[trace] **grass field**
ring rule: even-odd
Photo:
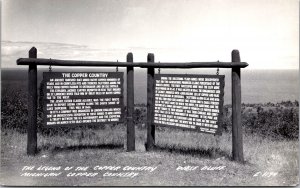
[[[85,131],[82,138],[80,131],[74,131],[64,135],[43,136],[38,134],[38,144],[39,152],[37,156],[33,157],[26,156],[26,135],[12,131],[2,132],[1,139],[2,143],[1,156],[1,185],[8,185],[91,185],[171,185],[175,186],[180,185],[225,185],[230,186],[271,185],[284,186],[298,184],[298,171],[299,167],[298,152],[298,141],[278,141],[251,135],[244,135],[244,147],[245,165],[231,161],[231,135],[226,133],[216,139],[213,135],[200,134],[188,131],[171,130],[157,131],[156,150],[146,152],[144,145],[146,138],[146,131],[137,129],[136,136],[136,151],[127,153],[124,147],[126,129],[121,124],[112,129],[108,126],[104,129]],[[101,171],[97,177],[48,177],[44,178],[38,177],[20,177],[23,166],[31,166],[38,166],[42,165],[51,166],[90,166],[89,172],[94,172],[91,168],[97,165],[144,166],[154,166],[158,168],[153,172],[142,172],[134,178],[116,177],[105,177],[101,176],[107,171]],[[177,171],[178,166],[200,166],[195,171]],[[226,166],[223,170],[200,170],[205,166],[217,167]]]

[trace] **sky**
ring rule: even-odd
[[[147,53],[155,53],[155,61],[168,62],[213,61],[231,61],[231,50],[239,49],[242,61],[249,63],[249,69],[299,69],[299,0],[293,0],[71,0],[2,0],[1,23],[1,68],[16,67],[16,59],[28,56],[28,50],[34,45],[38,50],[38,57],[42,58],[63,59],[125,61],[127,52],[132,52],[134,56],[134,61],[146,61]]]

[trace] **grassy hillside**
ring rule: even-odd
[[[146,152],[144,145],[147,132],[137,129],[136,134],[136,152],[125,152],[124,143],[126,139],[126,130],[124,125],[112,127],[96,130],[88,129],[81,135],[80,131],[74,131],[67,134],[62,133],[46,136],[39,133],[38,138],[39,154],[34,157],[27,157],[26,152],[26,134],[19,133],[11,130],[2,131],[1,139],[2,145],[1,184],[8,185],[122,185],[215,185],[281,185],[294,185],[298,183],[298,171],[299,167],[298,152],[298,142],[285,140],[276,141],[255,135],[244,134],[244,148],[245,164],[241,164],[231,161],[231,134],[226,133],[216,139],[213,135],[201,134],[187,131],[165,130],[158,130],[156,134],[156,147],[154,151]],[[95,177],[66,178],[66,172],[62,177],[54,178],[20,177],[23,167],[32,165],[37,166],[43,165],[52,166],[87,166],[91,168],[87,172],[99,172],[92,169],[95,165],[142,166],[152,166],[158,169],[151,173],[142,172],[134,178],[102,177],[106,171],[102,171]],[[178,166],[199,166],[195,171],[177,171]],[[225,166],[224,170],[200,170],[205,167],[216,167]],[[262,176],[263,173],[276,173],[276,176]]]

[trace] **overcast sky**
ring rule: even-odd
[[[299,0],[71,0],[2,0],[2,67],[14,67],[16,58],[26,57],[29,49],[33,45],[38,48],[38,57],[49,58],[69,59],[125,61],[127,52],[133,52],[135,61],[146,61],[146,57],[149,52],[155,53],[156,61],[178,61],[182,62],[195,61],[230,61],[230,54],[233,49],[239,49],[242,61],[246,61],[250,64],[249,68],[268,69],[272,68],[281,69],[287,68],[298,69],[299,65]]]

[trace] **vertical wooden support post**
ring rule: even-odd
[[[30,155],[35,155],[37,152],[37,66],[33,64],[29,65],[28,76],[28,116],[27,137],[27,154]],[[34,47],[32,47],[29,52],[29,58],[37,58],[37,49]]]
[[[133,120],[134,106],[134,68],[132,67],[127,67],[127,151],[134,151],[135,149],[135,128]],[[127,56],[127,62],[133,63],[133,55],[132,53],[128,53]]]
[[[146,149],[147,151],[153,148],[155,144],[155,127],[153,122],[154,104],[154,68],[148,68],[147,71],[147,138]],[[147,62],[150,63],[154,63],[154,54],[150,53],[149,53],[147,57]]]
[[[232,152],[233,160],[235,161],[242,162],[244,161],[243,152],[243,139],[242,135],[241,114],[241,81],[240,68],[232,68]],[[240,62],[240,55],[238,50],[233,50],[231,56],[232,54],[232,62]]]

